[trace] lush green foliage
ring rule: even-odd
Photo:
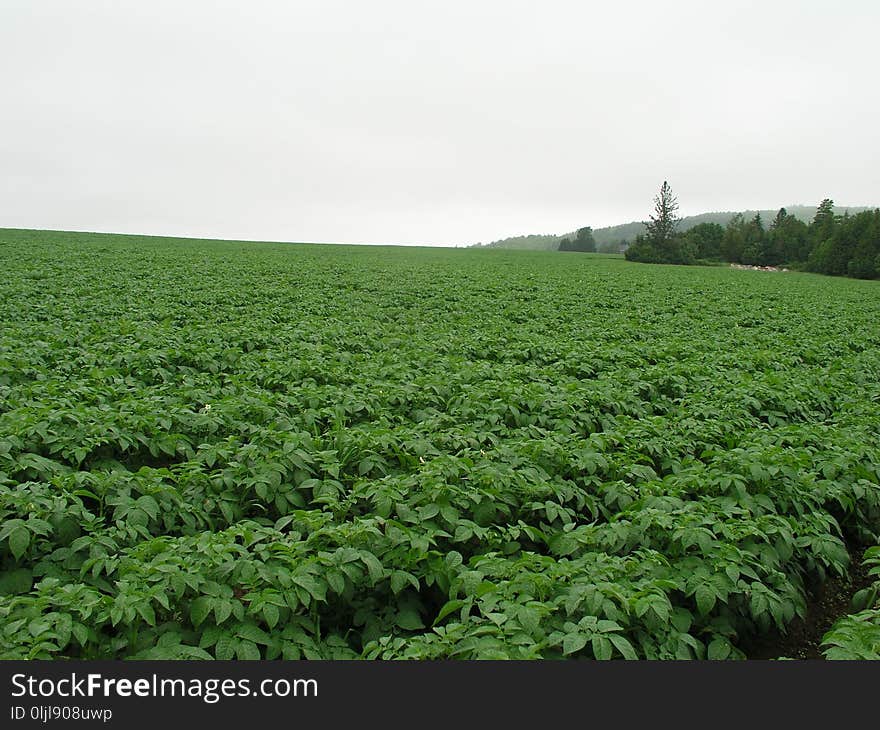
[[[721,258],[721,251],[725,233],[725,229],[719,224],[711,222],[705,222],[697,225],[685,232],[683,236],[685,250],[689,252],[689,256],[697,260],[717,260]]]
[[[834,202],[827,198],[818,207],[815,217],[808,225],[782,207],[767,228],[760,213],[749,219],[741,214],[734,215],[723,229],[715,223],[700,224],[668,240],[658,241],[647,235],[639,235],[626,252],[626,259],[647,263],[679,263],[690,264],[705,260],[720,260],[748,265],[771,266],[786,264],[819,273],[868,279],[880,278],[880,209],[861,211],[852,216],[835,214]]]
[[[0,231],[0,554],[0,657],[108,657],[739,658],[749,639],[804,614],[806,585],[848,568],[847,538],[876,541],[880,514],[880,291],[875,283],[793,273],[782,278],[718,268],[640,267],[619,259],[534,252],[323,247]]]
[[[738,215],[727,226],[721,246],[721,258],[728,261],[753,265],[774,266],[785,263],[795,265],[819,273],[869,279],[880,277],[880,209],[864,211],[853,215],[836,215],[833,201],[825,200],[820,205],[812,222],[806,225],[782,208],[766,230],[760,214],[750,221]]]

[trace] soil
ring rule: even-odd
[[[871,585],[875,579],[868,575],[867,569],[860,559],[861,551],[855,550],[847,577],[830,579],[815,588],[812,594],[807,596],[806,619],[794,619],[785,635],[778,631],[757,638],[743,647],[748,659],[823,659],[820,646],[823,636],[839,618],[851,613],[850,600],[856,592]]]

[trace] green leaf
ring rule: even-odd
[[[216,644],[220,637],[226,634],[223,629],[215,625],[210,625],[205,628],[201,635],[198,646],[202,648],[208,648]],[[160,643],[162,640],[160,637]]]
[[[853,611],[858,612],[862,610],[873,606],[877,599],[878,593],[880,593],[880,585],[875,585],[856,592],[851,599],[850,606]]]
[[[271,637],[259,627],[254,624],[241,624],[236,630],[236,635],[241,638],[252,642],[267,645],[272,643]]]
[[[198,627],[205,619],[213,608],[214,600],[211,596],[200,596],[193,601],[190,607],[190,617],[194,626]]]
[[[214,601],[214,613],[215,623],[221,624],[232,614],[232,602],[228,600],[223,600],[219,599]]]
[[[159,515],[160,511],[159,505],[153,497],[148,495],[144,495],[137,499],[136,503],[140,509],[141,509],[149,515],[151,519],[157,519]]]
[[[12,530],[8,537],[8,545],[13,555],[16,559],[20,559],[27,549],[30,543],[30,532],[23,526],[18,526]]]
[[[420,586],[416,577],[405,571],[396,570],[392,572],[390,583],[391,585],[392,591],[396,594],[400,593],[407,585],[412,585],[417,591]]]
[[[716,601],[716,595],[713,589],[705,584],[701,584],[696,591],[696,601],[698,609],[701,615],[705,616],[709,614],[715,605]]]
[[[209,661],[214,660],[214,657],[204,650],[194,646],[185,645],[181,644],[176,646],[177,655],[170,658],[178,659],[197,660],[204,660]]]
[[[381,562],[371,552],[362,551],[360,554],[360,558],[366,566],[370,576],[374,583],[378,582],[385,577],[385,570]]]
[[[723,660],[729,657],[733,648],[728,639],[724,637],[719,637],[711,641],[708,647],[707,655],[709,660]]]
[[[447,602],[440,610],[433,624],[435,626],[443,620],[448,615],[464,607],[466,601],[459,599],[454,599]]]
[[[248,660],[257,661],[261,659],[260,651],[256,644],[247,640],[241,640],[236,647],[236,655],[239,660]]]
[[[156,618],[154,609],[149,603],[141,602],[136,605],[136,609],[149,626],[155,626],[156,622]]]
[[[677,631],[683,633],[687,633],[690,629],[693,622],[693,615],[688,611],[680,607],[676,607],[671,614],[670,621]]]
[[[624,637],[618,634],[606,634],[608,639],[626,660],[638,660],[638,655],[630,642]]]
[[[219,637],[216,643],[215,652],[216,659],[221,660],[231,660],[235,656],[238,643],[238,639],[227,635]]]
[[[583,649],[586,645],[588,640],[586,635],[578,633],[570,633],[565,635],[563,642],[563,652],[566,656],[577,652]]]
[[[235,516],[233,508],[229,502],[225,500],[221,500],[218,505],[221,512],[227,522],[230,523],[234,522]]]
[[[334,569],[327,572],[325,577],[330,588],[334,592],[341,595],[345,589],[345,576],[341,571]]]
[[[601,660],[610,660],[613,654],[613,649],[610,641],[605,635],[597,634],[592,637],[591,642],[593,653],[596,659]]]
[[[303,588],[317,601],[326,601],[326,587],[309,574],[301,574],[292,577],[292,582],[297,585]]]
[[[517,611],[516,615],[519,623],[522,627],[531,633],[535,633],[538,631],[540,623],[540,615],[537,610],[531,607],[521,606]]]
[[[598,631],[604,633],[620,631],[623,629],[617,622],[608,620],[599,620],[596,625]]]
[[[88,643],[89,631],[87,627],[80,623],[74,622],[72,626],[72,633],[81,647],[83,647]]]

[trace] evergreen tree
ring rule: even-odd
[[[834,214],[834,201],[826,198],[820,203],[815,216],[809,227],[809,234],[811,250],[808,259],[808,269],[820,273],[830,273],[836,268],[834,250],[836,246],[834,238],[837,220]]]
[[[875,278],[880,277],[880,208],[876,210],[858,214],[857,218],[863,218],[863,223],[857,243],[847,264],[847,275],[858,278]]]
[[[827,229],[828,226],[832,227],[835,221],[834,208],[834,203],[832,199],[825,198],[819,205],[817,211],[811,224],[811,228],[818,229]]]
[[[771,224],[767,234],[767,240],[766,255],[770,265],[777,265],[785,261],[785,244],[787,228],[787,220],[789,216],[785,208],[780,208]]]
[[[731,218],[726,227],[722,244],[722,252],[724,260],[735,263],[742,263],[743,252],[746,247],[746,225],[742,213],[738,213]]]
[[[655,207],[654,212],[649,221],[645,222],[647,242],[655,249],[661,260],[675,262],[680,258],[676,249],[676,230],[679,219],[676,214],[678,204],[667,181],[663,181],[659,195],[654,198]]]
[[[744,245],[741,256],[742,263],[750,265],[766,265],[767,254],[766,237],[762,219],[760,213],[756,213],[755,217],[744,225],[743,231],[744,235]]]
[[[784,263],[801,263],[806,261],[809,256],[810,251],[807,225],[787,212],[785,208],[781,208],[775,217],[767,233],[767,254],[770,265],[778,265]]]

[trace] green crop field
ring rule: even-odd
[[[815,588],[853,569],[880,538],[880,283],[797,274],[638,265],[613,257],[535,252],[264,244],[0,230],[0,658],[739,658],[807,615]],[[874,549],[861,569],[879,581],[861,589],[826,639],[828,657],[877,657],[880,652],[880,551]]]

